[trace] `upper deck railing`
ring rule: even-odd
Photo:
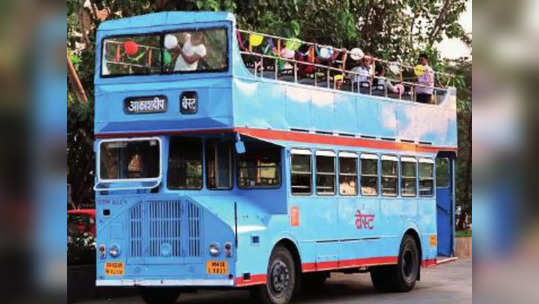
[[[416,90],[421,87],[432,90],[431,104],[439,104],[447,94],[447,88],[443,86],[428,86],[412,81],[423,72],[419,67],[368,56],[373,62],[368,76],[347,68],[347,64],[352,61],[357,62],[356,66],[360,66],[360,62],[366,55],[358,49],[349,50],[300,40],[295,38],[288,38],[245,30],[238,29],[236,33],[241,54],[245,64],[254,76],[322,87],[402,100],[416,101],[417,95]],[[439,85],[444,79],[449,83],[455,76],[451,74],[442,72],[430,71]],[[387,68],[395,77],[388,77],[384,75],[374,75],[375,64]],[[403,77],[403,71],[412,71],[412,77]],[[367,82],[360,80],[368,78]],[[307,51],[302,52],[300,47]]]

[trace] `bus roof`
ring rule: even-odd
[[[157,26],[193,23],[225,21],[235,22],[235,18],[233,14],[228,12],[160,12],[158,13],[154,13],[132,17],[106,21],[100,24],[99,31],[105,31],[129,28],[145,28]]]

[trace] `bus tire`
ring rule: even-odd
[[[296,289],[299,285],[298,274],[297,275],[294,259],[288,249],[282,246],[277,246],[272,252],[268,266],[266,284],[264,285],[255,286],[252,290],[252,294],[258,302],[255,303],[272,304],[284,304],[289,303],[295,294]]]
[[[139,287],[138,290],[141,297],[145,303],[150,304],[175,304],[181,292],[177,288],[169,287]]]
[[[413,289],[419,276],[420,259],[420,255],[417,242],[412,236],[407,234],[404,237],[401,243],[397,265],[374,267],[376,268],[371,269],[371,279],[375,288],[384,292],[390,291],[395,292],[407,292]]]

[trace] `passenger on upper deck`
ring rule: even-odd
[[[183,46],[179,50],[180,53],[177,58],[175,66],[174,71],[193,71],[197,70],[199,60],[205,57],[207,53],[205,43],[204,34],[201,32],[195,32],[191,33],[185,33],[183,37],[184,41]]]
[[[417,102],[426,103],[430,103],[433,92],[434,80],[434,72],[429,65],[429,60],[426,54],[422,53],[419,57],[419,64],[423,67],[419,74],[417,78],[417,82],[420,86],[416,87]]]
[[[383,90],[387,87],[388,94],[389,93],[394,93],[399,94],[399,99],[401,94],[404,92],[404,86],[403,88],[402,84],[393,85],[392,82],[385,77],[385,67],[382,65],[377,65],[376,68],[376,74],[375,85],[379,90]]]
[[[361,65],[355,67],[350,71],[357,73],[352,75],[352,80],[353,86],[358,85],[362,87],[369,87],[372,85],[373,73],[373,60],[371,54],[366,53],[361,61]]]

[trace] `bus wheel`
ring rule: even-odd
[[[409,235],[405,235],[401,244],[398,260],[398,265],[378,267],[371,270],[371,277],[374,287],[382,291],[408,292],[414,288],[419,274],[420,263],[419,258],[420,256],[418,246],[414,238]]]
[[[177,288],[165,287],[139,287],[139,292],[141,296],[145,303],[150,304],[175,304],[181,292]]]
[[[288,249],[279,245],[273,251],[271,255],[267,271],[267,279],[265,285],[256,286],[252,291],[253,295],[257,300],[257,303],[272,304],[287,304],[293,297],[298,283],[296,270],[294,260]]]

